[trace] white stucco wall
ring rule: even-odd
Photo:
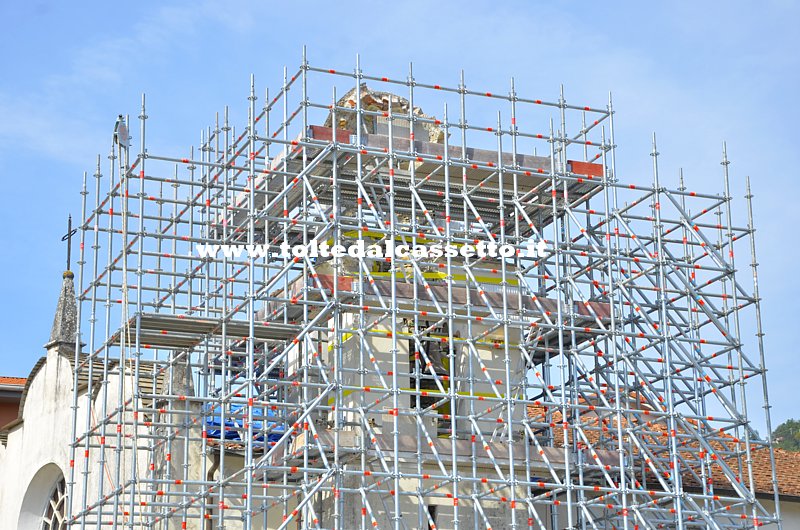
[[[0,446],[0,476],[5,477],[0,486],[0,529],[37,529],[51,489],[61,474],[69,483],[70,475],[69,463],[72,434],[73,371],[70,361],[53,349],[47,353],[46,361],[33,377],[24,403],[23,422],[9,432],[7,446]],[[104,432],[106,440],[103,448],[96,447],[101,431],[92,441],[93,446],[89,451],[88,467],[82,444],[75,452],[75,485],[72,501],[73,512],[77,513],[111,491],[118,460],[116,432],[113,420]],[[120,379],[118,373],[111,373],[104,385],[100,385],[92,402],[93,414],[89,415],[91,424],[86,426],[87,395],[83,392],[78,401],[78,433],[83,432],[105,413],[113,414],[119,399]],[[180,447],[173,447],[169,469],[170,477],[180,477],[184,459]],[[124,480],[131,476],[132,451],[126,448],[119,457],[120,477]],[[139,477],[149,477],[149,453],[141,450],[137,464]],[[202,467],[202,455],[194,451],[190,456],[191,479],[202,479],[195,475]],[[123,445],[130,446],[132,417],[129,411],[122,434],[126,441]],[[277,509],[270,513],[269,528],[276,528],[281,524]],[[181,528],[180,517],[173,517],[163,529]],[[188,525],[189,530],[205,528],[205,523],[195,518]],[[124,400],[131,396],[130,378],[126,378],[123,385]],[[232,530],[242,527],[241,521],[232,520],[225,525]],[[88,469],[85,493],[83,489],[83,472]],[[134,501],[150,501],[152,496],[144,495]],[[153,485],[141,484],[141,490],[153,490]],[[147,427],[141,426],[139,435],[147,434]],[[147,446],[146,438],[140,438],[140,445]],[[93,528],[95,519],[92,515],[88,520]],[[212,515],[217,513],[216,504],[212,504]],[[254,528],[261,528],[262,515]],[[103,401],[109,404],[104,412]],[[126,495],[123,502],[127,503],[130,498]],[[101,466],[101,458],[105,460],[105,466]],[[241,498],[241,492],[237,491],[236,497]],[[290,510],[296,503],[289,502]],[[197,516],[198,509],[194,507],[193,512]],[[162,465],[161,472],[167,472]]]
[[[0,489],[0,529],[36,528],[31,521],[42,515],[51,487],[58,478],[58,473],[53,473],[53,466],[58,466],[66,481],[70,480],[69,460],[72,431],[73,373],[71,363],[54,348],[47,352],[47,360],[32,379],[24,404],[23,421],[9,433],[7,445],[0,452],[0,476],[6,477]],[[99,463],[101,457],[105,457],[107,470],[116,464],[113,438],[116,433],[106,432],[107,444],[105,449],[92,448],[89,454],[87,487],[85,497],[81,485],[85,462],[83,446],[77,450],[75,456],[75,476],[76,484],[72,499],[73,511],[78,512],[86,503],[91,504],[97,500],[101,479],[97,470],[102,469]],[[120,377],[112,375],[107,382],[108,402],[116,404]],[[120,459],[124,477],[130,476],[131,452],[127,450]],[[87,401],[85,392],[78,400],[78,418],[85,423]],[[102,389],[93,401],[94,419],[102,414]],[[103,473],[102,482],[106,494],[111,488],[109,473]],[[143,458],[138,464],[141,475],[146,473],[148,462]],[[78,432],[84,432],[87,426],[82,422],[78,427]],[[130,388],[126,388],[126,395],[130,395]],[[45,469],[46,473],[36,474]]]
[[[0,528],[7,529],[17,528],[24,497],[32,480],[39,470],[52,463],[68,478],[69,440],[71,431],[72,371],[68,361],[52,350],[47,353],[48,360],[32,380],[26,399],[22,423],[9,433],[7,446],[0,456],[0,476],[4,477],[4,484],[0,491]],[[39,516],[45,505],[50,486],[43,484],[34,484],[25,507],[26,514],[32,517],[31,510],[35,511],[38,505]],[[36,488],[47,489],[37,495]],[[55,481],[56,477],[48,477],[48,481]]]
[[[783,526],[783,530],[800,530],[800,502],[796,502],[788,500],[781,500],[780,505],[782,522]],[[760,500],[765,509],[771,512],[774,512],[774,502],[766,500]]]

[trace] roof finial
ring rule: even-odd
[[[48,348],[57,344],[67,348],[74,347],[77,327],[77,306],[73,280],[74,274],[68,270],[63,273],[63,279],[60,293],[54,318],[49,341],[45,347]]]

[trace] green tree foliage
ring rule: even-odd
[[[791,451],[800,451],[800,421],[792,419],[790,419],[777,427],[773,433],[773,440],[776,447]]]

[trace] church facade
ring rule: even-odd
[[[65,272],[50,338],[45,347],[45,354],[35,363],[23,387],[17,418],[0,428],[0,476],[5,478],[0,484],[0,529],[39,530],[61,530],[69,527],[68,513],[75,514],[90,507],[91,501],[114,493],[102,490],[113,483],[113,475],[130,476],[131,466],[137,466],[141,475],[146,475],[146,459],[127,453],[113,459],[114,449],[109,443],[110,452],[75,451],[77,462],[70,459],[70,448],[75,441],[75,432],[91,431],[92,425],[77,426],[73,422],[86,416],[81,409],[87,401],[86,392],[92,392],[93,407],[100,408],[103,395],[131,394],[133,389],[126,387],[125,369],[99,375],[91,382],[76,376],[75,363],[80,361],[82,353],[75,356],[77,312],[72,273]],[[775,449],[781,494],[781,508],[784,530],[800,528],[800,454]],[[173,449],[170,455],[159,463],[165,472],[181,468],[187,463],[191,469],[214,468],[213,460],[190,446],[187,450]],[[161,529],[182,528],[207,528],[199,521],[183,526],[171,519],[166,519],[152,527]],[[760,496],[765,506],[772,510],[771,492],[764,490]],[[282,521],[271,519],[254,527],[279,528]],[[225,522],[225,529],[242,528],[242,521]],[[769,468],[759,469],[759,462],[754,462],[754,471],[768,473]],[[93,469],[103,469],[105,476],[92,476]],[[103,523],[122,526],[128,521],[104,521]],[[197,465],[202,458],[209,458],[206,466]],[[79,480],[81,472],[88,475],[91,480]],[[105,384],[107,393],[97,391]],[[139,434],[147,436],[146,426]],[[173,387],[181,381],[172,381]]]

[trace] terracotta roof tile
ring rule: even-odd
[[[26,378],[14,377],[0,376],[0,384],[5,385],[11,385],[24,386],[26,382]]]
[[[775,465],[780,495],[800,497],[800,453],[775,448]],[[770,458],[768,449],[762,446],[753,449],[751,453],[755,490],[761,494],[772,495],[772,479]],[[613,438],[616,424],[612,416],[600,422],[597,415],[585,412],[580,417],[589,443],[596,444],[602,440],[608,441]],[[742,447],[743,443],[726,434],[719,433],[710,444],[717,449],[730,450],[737,446]],[[528,410],[528,417],[535,422],[545,423],[547,408],[539,405],[529,405]],[[651,444],[659,432],[666,437],[666,427],[656,422],[648,423],[648,430],[651,434],[643,436]],[[719,470],[712,471],[712,477],[717,485],[722,488],[729,485]],[[553,431],[553,446],[560,446],[563,442],[563,430],[556,427]],[[560,425],[561,421],[561,411],[554,407],[552,411],[552,426]],[[695,487],[699,485],[693,476],[687,473],[683,480],[686,486]],[[727,457],[728,465],[734,468],[739,464],[733,457]],[[688,420],[692,425],[697,423],[693,420]]]

